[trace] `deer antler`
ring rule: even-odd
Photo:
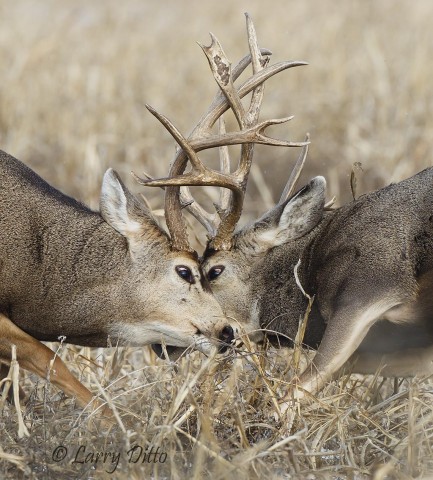
[[[293,193],[296,184],[302,171],[308,153],[308,149],[310,141],[310,137],[307,132],[305,139],[305,146],[303,147],[295,165],[291,173],[279,200],[278,205],[280,205],[286,201]]]
[[[166,186],[165,207],[167,225],[171,236],[173,249],[191,251],[182,214],[182,200],[188,204],[188,209],[204,225],[211,237],[210,247],[216,250],[230,250],[234,230],[241,214],[255,143],[284,147],[305,146],[308,142],[294,142],[279,140],[266,135],[265,131],[269,126],[289,122],[293,117],[258,122],[263,95],[265,81],[272,76],[286,69],[307,64],[303,62],[282,62],[268,67],[270,51],[259,48],[255,31],[251,18],[246,13],[248,39],[250,54],[242,59],[233,70],[218,40],[211,33],[211,45],[207,47],[201,45],[220,90],[206,113],[186,139],[168,118],[147,105],[148,110],[162,123],[180,146],[167,178],[152,180],[135,176],[139,183],[146,186]],[[209,214],[195,202],[186,186],[205,185],[222,187],[231,191],[222,195],[220,199],[221,203],[216,215]],[[220,146],[220,163],[221,171],[216,171],[205,166],[197,155],[199,151]],[[211,130],[214,124],[229,108],[234,112],[240,131],[226,133],[223,122],[220,122],[219,134],[212,134]],[[242,144],[240,159],[236,170],[231,174],[227,145]],[[254,74],[237,89],[233,83],[251,62]],[[252,91],[252,96],[249,108],[245,110],[240,99]],[[191,164],[191,172],[184,173],[188,160]]]

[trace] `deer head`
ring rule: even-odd
[[[267,79],[286,69],[307,64],[299,61],[283,62],[269,66],[270,51],[259,48],[253,22],[246,13],[247,32],[250,54],[243,58],[233,69],[218,40],[211,34],[211,46],[201,46],[207,58],[219,90],[208,111],[197,124],[188,138],[184,137],[169,119],[148,106],[149,110],[168,130],[180,147],[167,178],[157,179],[136,177],[139,183],[146,186],[167,187],[165,199],[166,210],[177,213],[175,218],[170,218],[167,222],[172,238],[176,239],[179,250],[187,247],[186,230],[181,214],[183,206],[206,228],[209,240],[202,260],[202,265],[214,293],[228,316],[242,323],[248,334],[259,328],[254,315],[254,306],[249,293],[252,285],[251,268],[258,257],[277,244],[300,236],[313,227],[321,217],[324,194],[324,179],[320,176],[295,196],[290,198],[306,157],[309,141],[308,135],[304,142],[291,142],[270,137],[266,133],[267,127],[290,121],[293,117],[258,121],[264,93],[264,84]],[[255,144],[289,147],[304,147],[302,152],[285,188],[278,205],[253,224],[236,231],[236,226],[241,215],[249,173],[251,168]],[[220,203],[216,207],[216,213],[208,213],[193,198],[187,186],[221,186]],[[198,155],[198,151],[219,146],[220,170],[216,171],[205,165]],[[232,173],[227,145],[241,144],[241,153],[236,169]],[[229,109],[234,113],[240,131],[227,132],[222,116]],[[253,74],[239,87],[235,87],[235,81],[251,62]],[[245,109],[240,99],[252,91],[249,107]],[[218,133],[212,130],[218,119],[219,123]],[[185,173],[188,160],[192,169]]]

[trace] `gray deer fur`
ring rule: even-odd
[[[433,372],[433,169],[429,168],[408,179],[363,196],[333,211],[323,211],[326,184],[323,177],[317,177],[285,203],[274,208],[253,224],[239,230],[235,235],[232,249],[228,251],[205,250],[202,263],[215,295],[224,307],[227,315],[236,319],[254,339],[260,339],[261,329],[269,330],[270,339],[278,337],[282,344],[291,344],[308,304],[295,279],[294,269],[299,260],[298,279],[305,292],[315,297],[303,343],[318,350],[312,365],[300,377],[300,388],[314,393],[356,352],[357,371],[370,374],[381,365],[388,375],[409,375]]]

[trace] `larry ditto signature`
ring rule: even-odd
[[[151,445],[145,448],[139,445],[135,445],[125,452],[115,451],[98,451],[87,447],[87,445],[79,445],[71,450],[71,464],[91,464],[95,467],[99,465],[103,465],[107,473],[114,473],[118,468],[120,460],[124,458],[129,463],[155,463],[164,463],[167,459],[167,453],[161,450],[160,447],[155,447]],[[52,453],[52,460],[57,463],[65,460],[69,452],[68,448],[62,445],[55,447]]]

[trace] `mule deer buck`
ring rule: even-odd
[[[11,344],[17,345],[17,360],[22,367],[43,377],[48,373],[50,362],[54,360],[50,377],[52,382],[85,406],[93,396],[66,368],[60,359],[39,341],[58,341],[60,336],[65,336],[65,342],[85,346],[106,347],[111,344],[140,346],[161,343],[183,347],[193,346],[205,353],[209,352],[213,344],[232,341],[233,332],[199,267],[197,254],[168,236],[158,225],[149,210],[127,190],[115,171],[109,169],[104,176],[100,199],[100,213],[91,211],[83,205],[54,189],[22,163],[2,151],[0,157],[0,263],[2,275],[0,290],[0,362],[10,362]],[[166,211],[166,216],[176,223],[170,211]]]
[[[317,392],[355,353],[358,360],[355,370],[364,373],[373,372],[383,363],[382,373],[394,376],[433,373],[433,301],[431,295],[433,284],[433,167],[409,179],[363,196],[351,203],[334,210],[325,209],[325,178],[317,177],[293,195],[294,187],[309,148],[305,145],[278,204],[252,224],[236,230],[242,207],[254,143],[260,143],[257,136],[243,146],[238,169],[230,175],[226,149],[221,152],[221,171],[212,170],[203,164],[197,156],[198,145],[193,141],[178,141],[191,162],[192,171],[184,174],[186,159],[178,160],[172,165],[171,178],[142,181],[149,186],[167,186],[167,196],[180,206],[178,190],[181,185],[184,197],[193,200],[186,185],[212,185],[231,190],[223,206],[218,207],[217,215],[206,212],[196,202],[191,204],[192,212],[207,229],[209,240],[202,259],[202,265],[214,293],[228,316],[240,322],[253,339],[260,339],[264,328],[281,343],[292,344],[297,334],[300,321],[311,308],[303,339],[305,344],[317,350],[313,363],[301,374],[297,390],[291,391],[282,403],[290,399],[294,393],[302,397],[305,392]],[[258,121],[259,99],[253,111],[245,111],[239,100],[244,91],[233,87],[234,75],[229,73],[218,83],[238,122],[241,136],[262,126]],[[207,52],[208,58],[225,58],[216,44]],[[257,47],[255,65],[259,69],[263,59]],[[165,126],[175,136],[175,128],[166,121]],[[264,92],[256,93],[252,102]]]

